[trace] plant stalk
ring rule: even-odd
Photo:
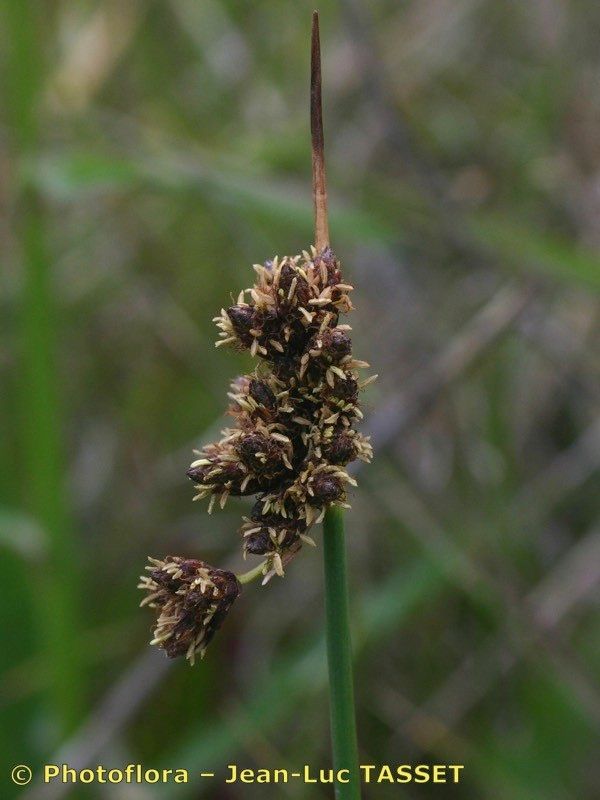
[[[325,513],[323,538],[325,589],[326,634],[329,679],[331,731],[334,770],[347,770],[344,776],[348,783],[335,781],[335,795],[338,800],[360,800],[360,782],[353,683],[352,653],[349,622],[349,610],[343,513],[340,507],[329,507]],[[315,246],[318,252],[329,246],[329,235],[322,113],[321,78],[321,61],[318,12],[314,11],[312,20],[310,116],[312,151],[312,176],[315,228]]]
[[[46,556],[44,564],[37,568],[33,587],[35,608],[45,669],[49,677],[49,706],[58,736],[69,733],[80,721],[83,704],[82,656],[78,642],[80,597],[78,584],[76,550],[66,494],[62,439],[62,412],[55,358],[58,316],[51,276],[50,258],[46,250],[45,211],[38,193],[23,175],[23,167],[38,151],[40,135],[38,113],[44,73],[42,58],[42,15],[31,0],[16,3],[6,0],[2,3],[3,21],[7,29],[8,107],[11,117],[10,131],[15,159],[14,231],[19,242],[23,273],[22,301],[20,310],[22,347],[21,374],[22,443],[24,468],[27,477],[25,505],[46,535]]]
[[[330,697],[330,709],[334,770],[348,770],[348,783],[335,783],[335,792],[337,800],[360,800],[360,782],[354,700],[352,656],[349,622],[349,610],[343,511],[338,506],[326,510],[323,538],[325,585],[326,631]]]
[[[236,577],[239,583],[243,585],[247,584],[258,578],[263,576],[263,572],[265,567],[266,561],[263,561],[255,567],[245,573],[237,574]]]

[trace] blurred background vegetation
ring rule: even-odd
[[[210,518],[195,504],[185,473],[193,449],[219,431],[229,379],[248,367],[247,357],[215,350],[212,316],[252,279],[251,263],[305,248],[312,238],[308,120],[308,45],[311,4],[212,0],[1,0],[2,98],[0,147],[3,260],[0,326],[1,759],[3,776],[14,763],[127,764],[222,771],[228,761],[255,768],[329,764],[320,550],[301,553],[284,580],[247,590],[201,665],[170,663],[147,645],[152,616],[137,609],[136,579],[148,554],[183,553],[238,570],[241,566],[236,529],[248,503],[236,500]],[[377,458],[361,477],[347,521],[361,757],[366,763],[465,763],[462,784],[367,788],[366,797],[582,800],[598,796],[600,628],[594,611],[600,577],[598,289],[600,285],[600,6],[584,0],[505,3],[494,0],[323,0],[320,5],[324,55],[325,117],[333,243],[356,289],[355,348],[382,377],[364,399]],[[331,797],[330,790],[293,784],[225,790],[221,783],[193,781],[189,786],[6,790],[4,797],[142,798]]]

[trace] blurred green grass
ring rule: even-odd
[[[325,116],[333,239],[356,286],[355,344],[382,376],[365,400],[367,423],[406,394],[415,376],[425,376],[478,311],[510,285],[534,291],[523,312],[415,416],[376,441],[379,456],[360,481],[349,519],[361,753],[371,763],[464,761],[465,782],[457,787],[403,787],[405,797],[594,798],[600,781],[594,757],[599,728],[597,583],[598,409],[598,108],[596,40],[600,11],[590,4],[509,6],[495,2],[321,3],[325,65]],[[45,763],[65,741],[75,753],[83,726],[146,649],[150,618],[138,609],[134,581],[148,553],[186,552],[238,567],[239,501],[212,518],[193,505],[184,474],[191,451],[220,426],[228,380],[248,365],[244,356],[214,351],[212,315],[251,279],[250,263],[307,246],[311,233],[307,110],[308,34],[311,7],[300,4],[205,2],[20,2],[2,2],[2,180],[4,259],[1,287],[0,500],[2,679],[0,731],[3,763]],[[220,768],[233,759],[256,767],[328,763],[320,553],[302,553],[282,583],[248,591],[204,662],[192,671],[178,664],[148,682],[148,691],[93,762]],[[174,790],[142,789],[140,797],[168,797]],[[291,784],[277,788],[286,796],[306,796]],[[396,787],[380,786],[376,797],[398,796]],[[219,789],[204,785],[201,796],[220,797]],[[199,796],[192,784],[180,796]]]

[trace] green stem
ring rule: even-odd
[[[343,514],[339,507],[332,507],[327,510],[324,520],[324,553],[326,632],[329,678],[331,729],[334,767],[336,771],[342,769],[349,770],[348,783],[335,783],[335,795],[338,800],[360,800],[360,783],[353,686],[352,653],[349,624],[349,611]]]
[[[249,583],[263,575],[263,571],[266,561],[262,561],[261,563],[254,568],[244,573],[239,574],[235,575],[239,583],[243,585]]]
[[[57,724],[57,733],[63,735],[72,730],[79,721],[83,703],[81,656],[77,643],[79,598],[76,554],[68,504],[65,492],[65,469],[63,459],[62,410],[56,364],[56,335],[59,319],[51,271],[51,260],[46,248],[45,209],[37,192],[26,180],[23,169],[38,152],[40,143],[40,101],[45,74],[42,56],[44,49],[44,11],[31,0],[16,2],[5,0],[1,5],[7,33],[7,90],[15,171],[14,200],[14,232],[19,241],[23,272],[22,302],[20,310],[22,343],[21,382],[22,440],[26,506],[46,535],[46,562],[36,572],[33,588],[40,640],[49,681],[49,703]]]

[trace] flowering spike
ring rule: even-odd
[[[340,316],[353,310],[350,297],[353,287],[343,279],[340,264],[329,245],[321,92],[321,68],[318,14],[314,11],[311,42],[311,125],[315,244],[297,256],[277,256],[254,266],[255,283],[237,294],[237,300],[213,319],[219,329],[217,347],[233,345],[257,360],[254,373],[237,378],[231,385],[229,413],[235,424],[223,430],[221,439],[202,448],[186,473],[196,487],[196,500],[208,497],[208,513],[217,505],[223,508],[229,496],[257,496],[249,518],[245,516],[241,529],[244,559],[249,554],[267,557],[259,566],[238,577],[198,560],[170,556],[162,560],[152,559],[138,587],[148,592],[142,603],[157,610],[158,618],[152,642],[172,657],[183,655],[192,663],[199,652],[201,656],[239,594],[241,585],[262,574],[264,586],[276,575],[284,577],[284,569],[304,544],[315,545],[307,530],[324,520],[328,507],[348,508],[347,489],[357,484],[345,467],[357,458],[368,463],[373,453],[368,439],[354,429],[363,416],[358,400],[359,391],[375,378],[360,379],[357,371],[369,365],[352,357],[351,326],[340,322]]]
[[[236,427],[224,429],[222,440],[206,446],[187,472],[200,496],[221,499],[229,495],[259,495],[250,517],[241,527],[244,554],[268,556],[268,574],[283,575],[281,558],[286,562],[299,550],[310,526],[321,521],[328,505],[347,505],[347,487],[356,484],[344,467],[355,459],[369,461],[373,453],[369,441],[354,429],[355,422],[363,416],[358,404],[359,384],[358,370],[366,363],[353,359],[349,325],[340,324],[340,315],[351,310],[351,285],[344,281],[339,262],[329,246],[291,257],[276,258],[254,267],[257,281],[240,295],[251,300],[229,308],[216,319],[223,344],[231,344],[258,359],[256,374],[241,376],[232,383],[230,412]]]
[[[149,592],[140,605],[146,605],[157,610],[157,622],[151,643],[160,647],[172,658],[183,655],[193,664],[198,653],[203,656],[206,648],[221,625],[241,589],[236,577],[233,573],[215,568],[202,561],[168,556],[163,560],[149,558],[148,575],[141,576],[138,588]]]

